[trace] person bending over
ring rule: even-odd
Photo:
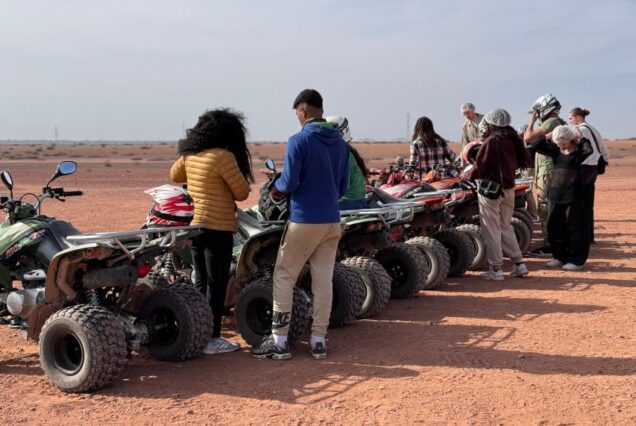
[[[367,208],[366,195],[366,188],[369,172],[363,159],[357,150],[351,144],[352,138],[347,117],[331,116],[325,119],[337,128],[340,134],[347,144],[350,152],[349,157],[349,180],[348,189],[344,196],[340,199],[339,204],[340,210],[354,210]]]
[[[547,262],[547,267],[558,267],[567,270],[581,270],[588,257],[590,244],[590,236],[587,222],[588,216],[585,210],[585,196],[582,185],[581,165],[593,152],[590,141],[584,138],[577,143],[577,137],[574,131],[567,125],[562,125],[555,128],[550,137],[555,143],[542,137],[533,143],[533,149],[537,152],[550,158],[553,163],[553,172],[548,189],[547,197],[550,203],[550,210],[548,220],[548,240],[552,248],[553,259]]]

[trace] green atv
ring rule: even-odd
[[[132,352],[145,345],[155,359],[181,361],[198,356],[211,337],[212,316],[205,298],[191,287],[179,285],[155,289],[138,283],[138,279],[149,271],[157,258],[166,252],[183,246],[200,231],[194,227],[171,228],[90,234],[81,234],[70,223],[42,215],[40,211],[44,199],[64,201],[69,197],[82,195],[82,191],[66,191],[61,187],[49,187],[59,177],[76,173],[76,162],[64,161],[58,164],[56,173],[39,194],[28,193],[15,200],[13,196],[13,179],[7,171],[0,172],[1,178],[11,195],[0,200],[7,219],[0,226],[0,317],[13,328],[22,331],[28,338],[39,340],[39,351],[42,368],[54,385],[66,392],[82,392],[96,390],[108,385],[120,374]],[[36,201],[32,204],[24,200],[29,197]]]

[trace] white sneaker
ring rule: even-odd
[[[510,274],[511,277],[523,277],[527,276],[529,272],[528,271],[527,266],[523,263],[518,264],[520,265],[513,265],[513,268]]]
[[[571,263],[566,263],[568,264],[563,265],[562,269],[570,271],[577,271],[583,269],[583,267],[584,266]]]
[[[230,352],[236,351],[240,349],[240,345],[232,342],[222,337],[218,337],[211,339],[203,350],[203,354],[207,355],[211,355]]]
[[[554,258],[552,259],[546,263],[546,266],[552,268],[561,268],[565,264],[557,259]]]
[[[496,271],[492,269],[488,269],[487,271],[481,273],[480,276],[481,279],[489,281],[503,281],[504,279],[504,275],[502,270],[500,270]]]

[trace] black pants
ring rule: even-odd
[[[596,166],[581,166],[582,194],[587,221],[590,241],[594,241],[594,210],[595,188],[595,182],[598,175]]]
[[[191,250],[196,274],[194,286],[202,292],[207,297],[213,316],[213,337],[220,337],[221,325],[232,257],[233,233],[229,231],[206,230],[201,235],[193,239]]]
[[[587,214],[584,208],[584,200],[581,198],[575,202],[568,204],[556,204],[550,203],[550,211],[548,221],[548,240],[552,248],[552,253],[554,258],[564,263],[572,263],[578,265],[584,265],[589,255],[590,241],[589,229],[587,222]]]

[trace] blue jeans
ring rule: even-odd
[[[368,207],[366,200],[340,200],[339,203],[339,209],[342,210],[350,210],[367,209]]]

